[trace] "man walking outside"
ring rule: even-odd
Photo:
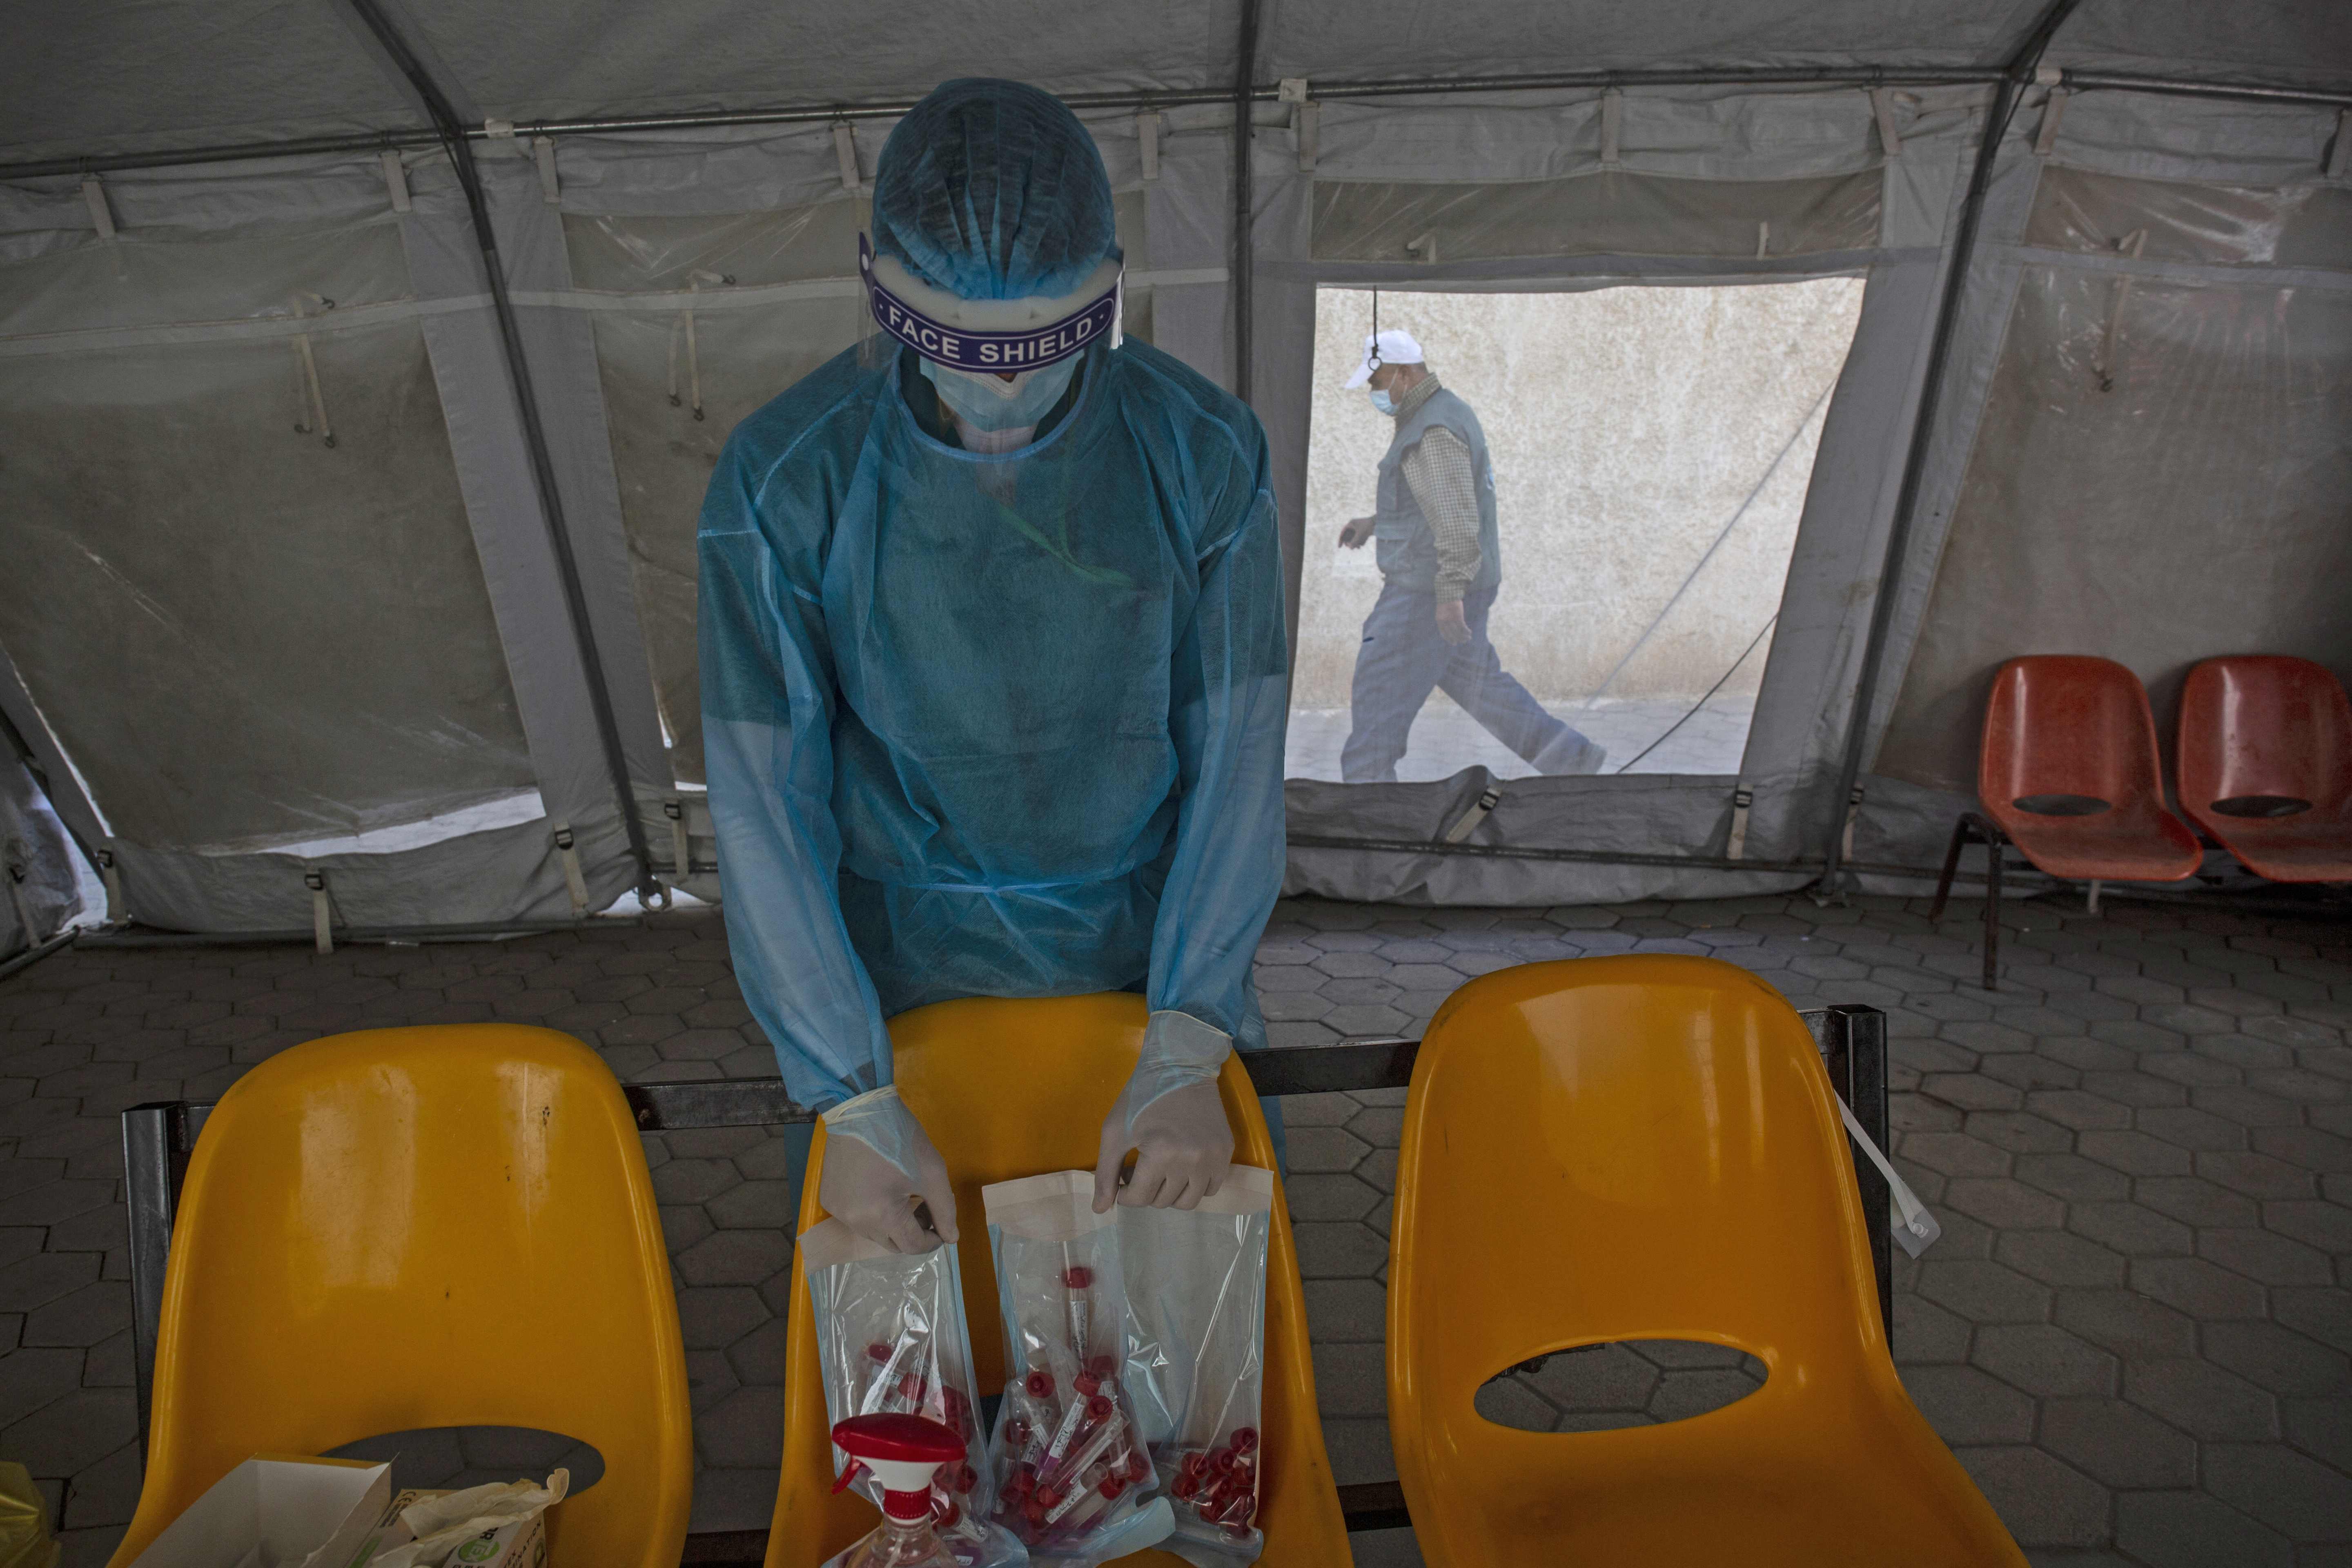
[[[1394,437],[1379,467],[1376,513],[1344,524],[1339,543],[1352,550],[1375,538],[1383,587],[1365,626],[1351,687],[1352,725],[1340,759],[1345,782],[1393,782],[1415,718],[1433,689],[1441,689],[1498,740],[1545,774],[1591,774],[1605,761],[1605,749],[1550,714],[1501,666],[1486,628],[1501,582],[1494,479],[1483,432],[1472,409],[1429,372],[1421,345],[1406,331],[1391,330],[1367,339],[1364,360],[1345,386],[1367,387],[1374,408],[1394,419]]]

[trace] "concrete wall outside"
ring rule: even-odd
[[[1412,331],[1442,380],[1475,408],[1487,435],[1496,479],[1504,582],[1489,629],[1506,668],[1547,703],[1589,695],[1656,616],[1785,448],[1787,456],[1686,595],[1611,688],[1611,697],[1696,699],[1728,668],[1777,610],[1829,392],[1843,365],[1860,310],[1863,280],[1844,278],[1709,288],[1623,287],[1557,294],[1381,293],[1381,326]],[[1319,297],[1296,709],[1345,709],[1362,623],[1381,588],[1372,552],[1337,549],[1340,525],[1372,510],[1376,468],[1393,427],[1343,383],[1358,361],[1372,313],[1368,291],[1328,289]],[[1726,698],[1754,695],[1769,650],[1769,638],[1724,688]]]

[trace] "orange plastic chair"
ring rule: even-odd
[[[551,1548],[559,1561],[635,1568],[676,1568],[685,1543],[693,1478],[691,1416],[679,1326],[655,1198],[634,1118],[610,1069],[576,1039],[540,1027],[485,1026],[391,1029],[334,1036],[294,1047],[257,1067],[225,1093],[196,1142],[178,1205],[162,1309],[146,1470],[138,1509],[112,1563],[125,1565],[217,1479],[257,1451],[314,1455],[370,1436],[439,1426],[534,1426],[590,1442],[604,1458],[604,1477],[550,1515]]]
[[[933,1138],[955,1182],[965,1300],[980,1393],[992,1395],[1003,1384],[1002,1331],[980,1188],[999,1180],[1094,1164],[1099,1127],[1137,1058],[1148,1013],[1142,999],[1129,994],[1041,999],[971,999],[932,1005],[891,1019],[896,1079],[903,1098]],[[1271,1228],[1265,1331],[1264,1489],[1259,1517],[1269,1568],[1349,1568],[1353,1559],[1322,1439],[1296,1250],[1278,1179]],[[812,1568],[875,1527],[877,1510],[850,1492],[834,1494],[831,1443],[804,1274],[795,1257],[787,1355],[782,1472],[766,1559],[767,1568]],[[1220,1085],[1242,1163],[1274,1168],[1272,1144],[1253,1086],[1238,1061],[1228,1061]],[[808,1161],[800,1221],[803,1231],[826,1216],[817,1199],[826,1136],[819,1125]],[[1182,1559],[1154,1549],[1116,1561],[1183,1568]]]
[[[1964,846],[1972,837],[1987,845],[1989,864],[1984,924],[1983,986],[1997,989],[2000,899],[2003,846],[2013,842],[2034,867],[2055,878],[2090,880],[2090,907],[2095,911],[2100,880],[2178,881],[2193,875],[2203,860],[2195,833],[2166,808],[2154,724],[2145,689],[2131,670],[2109,659],[2078,656],[2036,656],[2009,660],[1995,676],[1980,742],[1979,795],[1985,812],[1962,814],[1949,842],[1929,919],[1941,921]]]
[[[1904,1394],[1884,1337],[1858,1191],[1828,1079],[1803,1021],[1774,990],[1735,965],[1692,956],[1637,955],[1538,963],[1495,973],[1457,990],[1431,1024],[1412,1076],[1400,1158],[1389,1280],[1390,1424],[1400,1475],[1424,1559],[1434,1568],[1546,1563],[1766,1568],[2024,1566],[1991,1508]],[[1472,1405],[1484,1381],[1528,1359],[1590,1343],[1669,1339],[1729,1344],[1761,1360],[1769,1374],[1760,1390],[1723,1408],[1683,1421],[1609,1431],[1535,1434],[1486,1422]]]
[[[2256,875],[2279,882],[2352,881],[2352,702],[2331,672],[2311,661],[2282,656],[2240,656],[2209,659],[2193,668],[2184,687],[2178,735],[2179,800],[2186,814]]]
[[[2073,879],[2179,880],[2194,873],[2202,858],[2194,832],[2166,809],[2155,728],[2145,690],[2132,671],[2111,660],[2074,655],[2012,658],[1997,672],[1986,718],[1980,755],[1979,794],[1988,815],[2036,867],[2053,876]]]

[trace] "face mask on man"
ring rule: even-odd
[[[1368,395],[1372,405],[1381,415],[1392,416],[1396,413],[1396,402],[1388,391],[1381,388],[1368,388]]]
[[[1074,356],[1038,369],[1018,373],[1009,382],[993,374],[957,371],[923,359],[920,372],[932,382],[942,400],[961,418],[980,430],[993,432],[1037,425],[1062,397],[1082,356]]]

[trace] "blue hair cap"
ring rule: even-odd
[[[872,228],[876,253],[893,258],[921,280],[968,300],[1055,297],[1073,292],[1117,246],[1109,182],[1095,141],[1066,104],[1043,89],[1003,79],[961,79],[943,83],[915,106],[889,134],[880,156],[874,184]]]

